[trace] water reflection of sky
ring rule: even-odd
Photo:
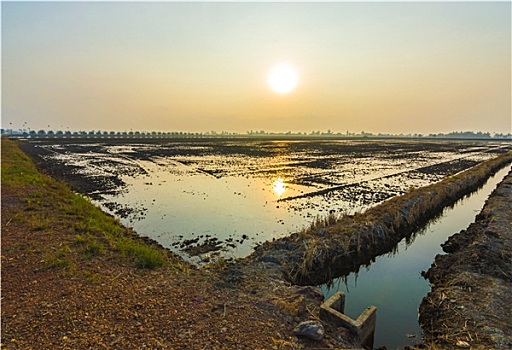
[[[115,195],[107,196],[107,201],[114,201],[122,205],[142,207],[146,209],[142,219],[127,218],[128,222],[136,231],[157,239],[164,246],[173,247],[173,243],[186,239],[200,238],[200,242],[209,237],[215,237],[222,241],[238,241],[245,235],[244,243],[239,244],[226,255],[235,257],[249,255],[257,243],[281,237],[290,232],[300,230],[305,224],[304,218],[297,212],[293,212],[288,205],[276,202],[285,193],[298,193],[306,188],[299,185],[291,187],[280,177],[227,176],[219,178],[203,173],[191,172],[187,166],[160,161],[159,163],[145,162],[140,163],[148,172],[148,176],[128,177],[123,180],[128,184],[122,196]]]

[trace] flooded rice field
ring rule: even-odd
[[[302,229],[320,215],[357,212],[414,188],[433,183],[510,149],[510,144],[491,141],[368,140],[307,140],[195,139],[152,142],[119,143],[114,140],[103,140],[98,143],[79,143],[72,140],[32,142],[33,149],[44,161],[40,164],[50,173],[65,179],[74,188],[91,197],[94,202],[142,235],[150,237],[193,263],[209,262],[214,257],[238,258],[248,256],[257,244],[284,236]]]

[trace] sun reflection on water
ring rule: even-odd
[[[281,196],[286,190],[286,185],[284,181],[281,177],[278,177],[273,183],[272,188],[275,193],[279,196]]]

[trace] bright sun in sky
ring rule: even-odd
[[[295,67],[287,63],[282,63],[274,65],[270,71],[267,78],[267,81],[271,89],[275,92],[281,94],[285,94],[290,92],[294,90],[298,83],[298,75]]]

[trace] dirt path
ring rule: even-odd
[[[432,284],[431,291],[423,300],[420,310],[420,321],[425,334],[425,342],[444,348],[499,349],[512,349],[512,229],[512,171],[491,195],[474,223],[466,229],[453,236],[442,246],[447,255],[438,255],[426,275]]]

